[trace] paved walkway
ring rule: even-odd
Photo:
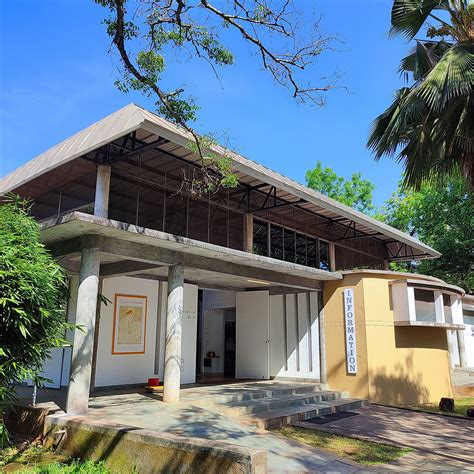
[[[289,473],[314,472],[349,473],[368,471],[366,467],[332,455],[321,450],[305,446],[287,439],[259,429],[252,425],[242,425],[234,419],[193,404],[201,402],[208,396],[219,396],[230,392],[242,390],[242,386],[195,386],[182,390],[182,403],[177,405],[167,404],[160,401],[161,396],[140,391],[123,391],[95,392],[90,401],[88,419],[122,424],[162,432],[174,433],[179,435],[223,441],[240,446],[267,450],[268,472],[278,473],[282,472]],[[38,402],[53,400],[60,406],[64,406],[64,391],[40,390],[38,394]],[[259,388],[252,383],[246,384],[246,390],[249,391],[263,388],[266,384],[259,382]],[[28,400],[30,390],[22,389],[20,395]]]
[[[470,420],[373,405],[372,406],[350,411],[359,415],[340,419],[324,424],[314,424],[309,421],[296,423],[299,426],[379,442],[417,449],[416,451],[401,458],[397,461],[377,468],[377,470],[416,471],[414,470],[453,472],[474,471],[474,421]]]
[[[89,417],[159,431],[194,437],[223,441],[240,446],[263,449],[267,450],[269,472],[327,472],[348,473],[366,471],[365,467],[336,457],[322,451],[308,447],[249,425],[245,426],[232,419],[201,407],[190,405],[168,405],[146,395],[137,393],[132,394],[97,397],[92,398],[90,404]]]

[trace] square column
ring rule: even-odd
[[[182,328],[182,321],[184,297],[184,268],[182,264],[178,264],[169,266],[168,278],[167,316],[166,321],[165,352],[163,401],[169,403],[179,403],[181,368],[181,350]]]
[[[111,169],[111,165],[99,165],[97,169],[96,186],[95,194],[94,215],[107,218],[108,216],[110,187]]]
[[[72,357],[66,409],[68,414],[81,415],[87,414],[90,390],[95,326],[99,279],[100,257],[100,252],[98,248],[84,248],[81,253],[81,260],[79,282],[77,296],[76,325],[81,327],[74,330],[74,338],[72,352]]]

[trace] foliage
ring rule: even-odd
[[[24,474],[107,474],[110,472],[106,467],[104,462],[82,461],[78,459],[71,460],[67,456],[61,455],[45,448],[37,444],[22,444],[10,447],[0,451],[0,470],[7,472],[20,472]]]
[[[405,448],[401,448],[396,446],[357,439],[316,430],[290,426],[286,426],[274,431],[292,440],[323,450],[365,465],[372,465],[385,464],[393,461],[411,452],[413,449]]]
[[[400,72],[411,85],[397,90],[393,103],[374,121],[367,146],[374,151],[376,160],[384,156],[394,157],[404,165],[404,186],[417,189],[427,182],[442,182],[460,171],[472,188],[474,184],[474,30],[474,3],[469,0],[394,0],[391,18],[392,34],[400,34],[411,40],[419,33],[424,24],[428,25],[427,35],[430,40],[417,40],[414,50],[401,61]],[[435,20],[436,27],[428,22]]]
[[[63,336],[67,327],[64,310],[67,300],[67,293],[66,277],[62,268],[51,256],[40,241],[39,224],[30,216],[27,202],[17,197],[9,196],[0,207],[0,403],[3,407],[14,398],[14,384],[29,379],[34,381],[40,386],[46,380],[38,375],[51,347],[57,347],[66,343]]]
[[[26,473],[30,472],[36,474],[109,474],[110,472],[106,467],[104,462],[83,461],[75,460],[69,464],[55,463],[44,466],[38,467],[31,471],[26,470]]]
[[[185,96],[185,89],[181,84],[173,90],[165,90],[162,85],[167,63],[175,54],[187,60],[196,59],[206,61],[217,75],[218,68],[232,66],[235,61],[234,53],[223,43],[222,36],[234,35],[253,49],[261,60],[263,68],[268,71],[276,83],[289,89],[293,97],[302,102],[307,102],[321,106],[324,102],[323,93],[334,87],[335,79],[322,79],[323,85],[309,84],[302,74],[308,75],[310,67],[323,52],[331,48],[331,44],[335,38],[321,33],[318,23],[295,9],[293,2],[286,0],[232,0],[228,2],[215,2],[208,0],[171,0],[164,2],[159,0],[94,0],[110,12],[110,16],[104,22],[113,45],[119,53],[121,64],[120,78],[114,83],[122,92],[139,91],[149,98],[155,98],[157,111],[189,132],[197,153],[202,162],[203,176],[193,175],[184,180],[184,185],[194,185],[193,192],[207,190],[209,174],[205,168],[211,168],[211,173],[222,176],[221,182],[213,178],[213,185],[232,187],[237,180],[231,176],[232,170],[220,160],[210,159],[206,151],[206,138],[200,137],[189,124],[196,119],[199,108],[194,98]]]
[[[400,183],[398,191],[392,195],[381,212],[382,219],[387,223],[418,238],[443,254],[440,258],[402,264],[391,264],[393,269],[409,271],[435,276],[449,283],[463,287],[468,292],[474,292],[474,217],[473,195],[468,189],[460,176],[451,178],[447,184],[441,187],[431,184],[423,184],[419,191],[405,191]]]
[[[368,213],[374,210],[373,201],[373,191],[376,187],[370,180],[362,179],[361,173],[353,173],[350,180],[346,180],[342,177],[338,176],[331,168],[327,167],[323,168],[321,162],[318,161],[315,168],[306,172],[306,176],[307,186],[345,204],[362,212]]]

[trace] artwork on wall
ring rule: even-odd
[[[115,294],[114,309],[113,335],[112,346],[112,354],[116,355],[123,354],[141,354],[145,353],[146,324],[147,308],[147,296]]]

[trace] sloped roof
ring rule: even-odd
[[[84,155],[131,132],[142,129],[184,147],[188,144],[192,137],[190,133],[151,112],[132,103],[93,124],[39,155],[0,180],[0,196],[16,189],[34,179],[58,167]],[[233,161],[235,171],[246,175],[249,181],[259,182],[274,186],[286,196],[290,196],[290,200],[305,200],[303,207],[310,209],[315,206],[328,217],[342,217],[357,224],[357,228],[363,231],[380,235],[386,240],[392,239],[410,246],[431,257],[439,257],[440,253],[415,238],[305,186],[237,153],[217,145],[215,151],[230,157]]]

